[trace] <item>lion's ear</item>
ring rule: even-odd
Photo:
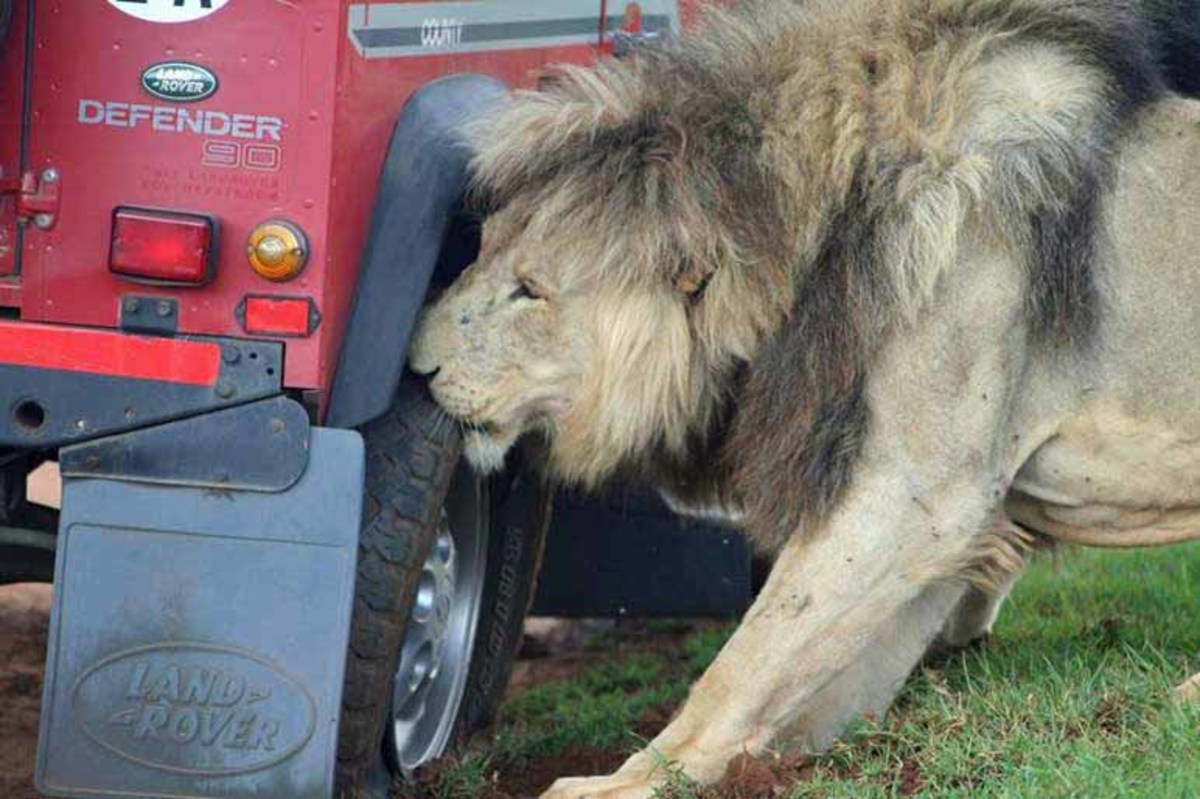
[[[685,258],[681,263],[679,268],[673,278],[674,285],[677,290],[692,300],[697,300],[701,299],[712,278],[715,273],[712,269],[698,264],[690,258]]]

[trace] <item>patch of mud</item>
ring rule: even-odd
[[[633,724],[632,731],[639,739],[650,740],[657,736],[667,725],[672,719],[676,709],[676,705],[660,705],[646,710]]]

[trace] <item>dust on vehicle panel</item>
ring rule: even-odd
[[[597,0],[527,0],[515,2],[492,2],[480,0],[461,2],[351,4],[349,11],[348,36],[361,55],[368,58],[391,58],[448,53],[464,53],[596,44],[599,40],[601,23],[601,3]]]

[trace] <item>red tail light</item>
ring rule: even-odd
[[[127,208],[119,208],[115,211],[109,265],[111,273],[134,281],[191,285],[201,285],[211,280],[214,261],[215,227],[212,218],[200,215]]]

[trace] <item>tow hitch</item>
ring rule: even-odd
[[[36,782],[43,794],[70,797],[186,797],[190,799],[326,799],[332,797],[339,712],[352,601],[363,488],[363,445],[358,433],[312,428],[289,400],[275,399],[83,445],[63,453],[64,488]],[[211,451],[190,457],[182,443],[221,440],[243,456]],[[201,468],[202,460],[225,458],[215,469]],[[290,461],[270,469],[268,459]]]

